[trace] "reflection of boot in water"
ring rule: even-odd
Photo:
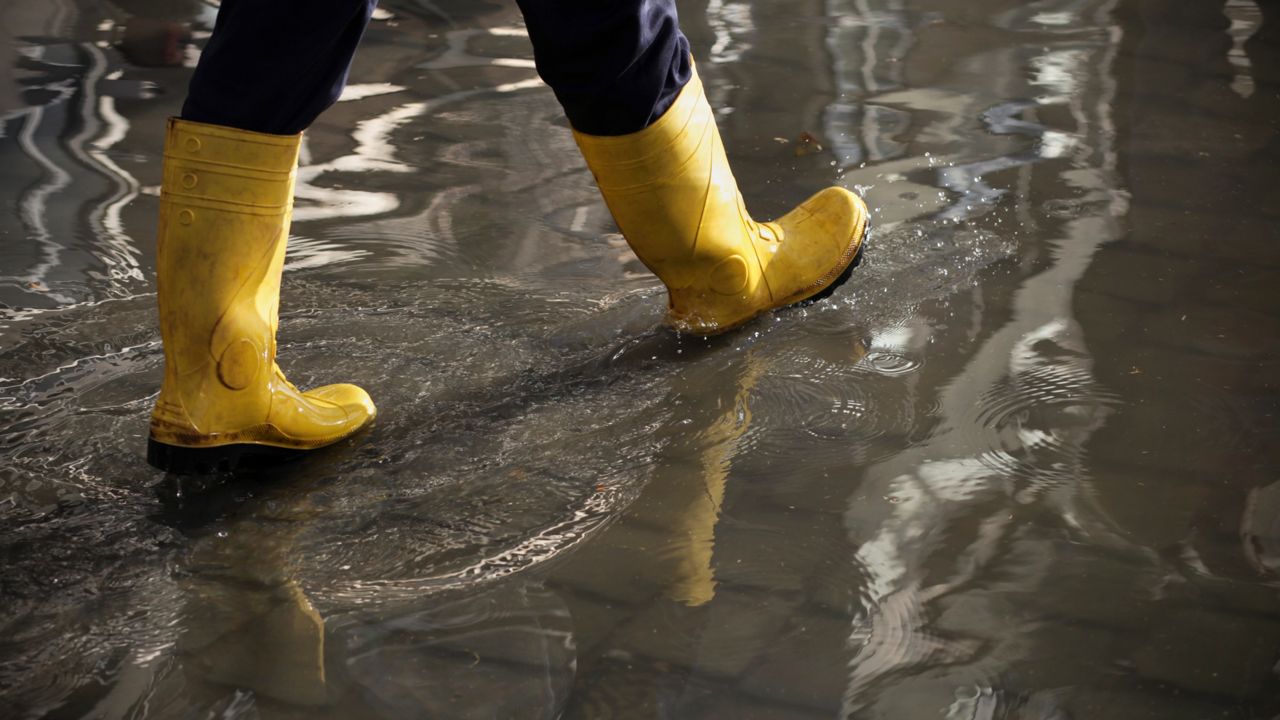
[[[199,540],[189,560],[189,575],[183,582],[185,601],[183,612],[184,630],[177,647],[188,675],[216,685],[248,689],[259,695],[293,704],[311,706],[327,701],[324,661],[325,623],[297,582],[290,559],[297,535],[305,525],[297,518],[282,519],[274,516],[231,522],[223,532]]]
[[[672,583],[666,593],[673,600],[692,607],[703,605],[714,599],[716,585],[712,565],[715,526],[722,506],[731,458],[737,447],[737,442],[749,428],[751,420],[750,395],[763,372],[761,365],[748,354],[745,369],[739,378],[736,395],[724,414],[715,421],[702,436],[707,446],[701,457],[701,478],[684,478],[682,495],[690,495],[686,501],[673,508],[672,529],[678,545]]]
[[[613,593],[618,585],[626,588],[626,594],[644,598],[657,593],[688,607],[702,606],[714,599],[716,588],[713,566],[716,527],[724,498],[731,460],[751,422],[749,398],[765,367],[748,353],[734,385],[720,392],[702,396],[715,399],[716,414],[699,423],[706,427],[703,431],[690,433],[682,425],[654,475],[622,517],[598,539],[573,554],[573,568],[563,575],[569,585],[585,584],[588,588],[598,581],[592,568],[625,564],[627,579],[608,588]],[[690,379],[691,384],[704,385],[702,376]],[[579,583],[580,570],[587,583]]]
[[[566,590],[568,600],[587,596],[616,598],[620,605],[643,604],[658,595],[688,607],[701,607],[715,599],[717,586],[713,565],[716,531],[732,461],[751,424],[750,396],[768,366],[749,353],[742,357],[732,376],[712,368],[712,377],[694,367],[671,390],[672,395],[698,399],[684,408],[690,420],[673,424],[656,442],[665,447],[638,497],[599,535],[566,555],[564,563],[553,574],[552,587]],[[589,635],[581,639],[586,647],[593,647],[600,639]],[[574,616],[596,612],[591,601]]]
[[[574,131],[575,138],[621,231],[638,257],[667,285],[669,296],[668,320],[676,329],[702,335],[719,333],[742,324],[763,312],[823,296],[847,277],[860,250],[867,225],[867,210],[861,199],[839,186],[825,189],[774,223],[756,223],[747,213],[728,163],[715,121],[696,71],[670,107],[652,126],[625,136],[596,136]]]
[[[187,627],[178,648],[189,673],[211,683],[249,689],[256,694],[297,705],[313,706],[324,703],[327,698],[324,664],[324,622],[296,582],[290,580],[273,587],[242,586],[229,580],[197,579],[189,583],[186,609]]]
[[[148,460],[159,468],[176,472],[201,472],[234,468],[249,458],[286,455],[334,443],[358,431],[372,420],[376,411],[366,392],[351,384],[330,385],[303,393],[287,381],[275,362],[280,282],[291,211],[294,179],[301,136],[268,135],[172,119],[166,139],[157,256],[158,296],[165,361],[164,382],[151,419]]]

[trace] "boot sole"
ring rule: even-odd
[[[299,458],[308,451],[273,446],[250,444],[235,444],[203,448],[194,448],[170,445],[148,438],[147,462],[155,468],[170,473],[184,475],[202,475],[233,472],[283,463]]]

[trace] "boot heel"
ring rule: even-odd
[[[200,475],[230,472],[284,462],[299,457],[305,451],[251,444],[237,444],[204,448],[192,448],[170,445],[148,438],[147,462],[155,468],[169,473],[183,475]]]

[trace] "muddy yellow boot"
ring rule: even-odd
[[[284,457],[339,441],[371,422],[376,411],[367,393],[352,384],[330,385],[303,393],[287,381],[275,363],[280,282],[289,225],[300,136],[267,135],[174,119],[170,120],[165,147],[157,252],[158,297],[165,366],[163,385],[151,418],[148,461],[160,469],[182,473],[233,469],[245,462]]]
[[[707,336],[729,330],[768,310],[822,297],[847,277],[860,254],[868,218],[866,206],[856,195],[840,187],[827,187],[775,222],[757,223],[748,215],[728,163],[714,119],[696,71],[668,111],[650,127],[626,136],[593,136],[575,132],[575,138],[623,235],[641,261],[663,281],[669,292],[668,322],[679,331]]]

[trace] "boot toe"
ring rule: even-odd
[[[376,407],[368,393],[362,388],[353,384],[342,383],[323,386],[307,391],[306,396],[339,406],[347,412],[348,420],[352,425],[361,426],[373,420],[377,413]]]
[[[857,255],[866,233],[868,212],[861,198],[842,187],[829,187],[811,197],[791,212],[777,221],[783,232],[783,245],[774,264],[766,270],[766,275],[777,292],[777,307],[788,306],[821,294],[846,273]]]
[[[857,195],[842,187],[831,186],[815,194],[778,222],[787,232],[788,238],[794,238],[809,246],[808,250],[817,256],[827,255],[827,262],[838,261],[846,256],[851,256],[861,241],[868,214],[865,204]]]

